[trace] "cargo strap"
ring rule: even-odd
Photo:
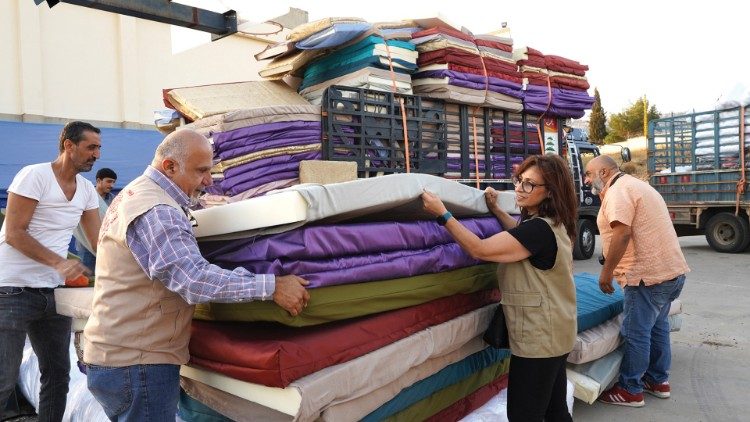
[[[745,143],[745,106],[740,106],[740,143],[739,147],[740,157],[740,178],[736,186],[736,198],[735,215],[739,217],[739,210],[741,198],[745,191],[746,180]]]
[[[408,135],[407,124],[407,120],[404,100],[402,96],[397,96],[402,118],[402,125],[404,141],[405,167],[406,173],[410,173],[410,152]],[[386,39],[382,34],[378,34],[383,40],[387,52],[392,85],[392,93],[396,96],[398,92],[397,89],[395,73],[393,66],[392,58],[390,49]]]

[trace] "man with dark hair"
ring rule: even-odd
[[[64,126],[60,136],[60,153],[54,161],[26,166],[15,177],[9,188],[5,222],[0,231],[0,358],[0,403],[6,403],[17,381],[26,335],[40,361],[41,383],[38,413],[41,421],[61,421],[65,410],[70,368],[69,350],[71,318],[58,315],[55,308],[54,289],[68,279],[74,279],[85,273],[85,267],[76,259],[66,259],[68,246],[73,231],[80,221],[88,238],[93,241],[97,238],[100,226],[97,193],[93,185],[78,173],[90,171],[100,154],[101,143],[100,130],[85,122],[71,122]]]
[[[104,219],[103,218],[109,205],[114,197],[112,190],[117,178],[116,174],[112,169],[106,168],[102,168],[96,172],[96,190],[99,196],[99,209],[100,219]],[[96,257],[91,246],[86,237],[82,226],[79,224],[73,235],[76,240],[76,248],[78,255],[81,259],[82,263],[94,274],[95,270]]]
[[[117,179],[117,175],[112,169],[108,168],[102,168],[96,172],[96,183],[95,187],[100,197],[109,205],[114,197],[114,194],[111,192]]]
[[[65,125],[62,130],[59,139],[59,153],[64,153],[66,146],[66,141],[70,141],[72,144],[77,146],[86,136],[86,132],[89,132],[93,134],[100,135],[101,131],[89,123],[80,121],[73,121]],[[83,171],[91,171],[91,166],[86,170]]]

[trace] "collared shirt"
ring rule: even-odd
[[[612,222],[617,221],[630,227],[631,231],[631,239],[622,258],[614,271],[614,276],[621,286],[638,286],[641,281],[648,286],[670,280],[689,271],[664,200],[656,190],[645,182],[628,175],[624,175],[617,180],[613,177],[602,191],[602,203],[597,221],[605,253],[609,250],[613,235]]]
[[[256,299],[266,300],[271,298],[275,290],[275,277],[271,274],[254,274],[240,267],[230,271],[209,263],[201,255],[193,233],[188,208],[190,202],[189,197],[164,175],[152,167],[148,167],[144,172],[145,176],[151,179],[156,183],[183,208],[184,214],[169,205],[158,205],[135,219],[128,229],[126,235],[128,245],[137,262],[150,279],[157,279],[163,281],[168,289],[178,294],[188,303],[192,304],[208,302],[238,302]]]

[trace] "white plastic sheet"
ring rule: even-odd
[[[507,387],[482,406],[463,418],[460,422],[507,422]],[[574,396],[573,397],[574,385],[569,381],[567,381],[567,390],[566,399],[569,411],[571,415],[573,414]]]
[[[77,359],[72,337],[69,352],[71,363],[70,379],[66,410],[63,417],[63,422],[105,422],[109,421],[100,405],[88,390],[86,376],[80,372],[77,366]],[[25,397],[37,410],[39,406],[40,374],[37,356],[33,351],[30,343],[27,338],[24,350],[18,382]]]

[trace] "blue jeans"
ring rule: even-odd
[[[69,381],[70,363],[69,351],[71,332],[71,318],[58,315],[55,308],[54,289],[48,288],[0,287],[0,403],[5,404],[15,387],[18,378],[26,336],[28,335],[33,349],[38,358],[41,375],[41,382],[38,413],[38,421],[61,421],[65,412]]]
[[[76,245],[77,253],[80,258],[83,265],[90,269],[93,276],[95,269],[96,256],[87,250],[81,243],[76,240]]]
[[[680,295],[685,281],[685,274],[656,285],[646,286],[642,283],[637,286],[625,286],[624,291],[624,317],[621,333],[625,340],[624,355],[620,369],[619,384],[631,394],[641,393],[643,389],[643,378],[656,383],[661,383],[668,380],[671,358],[670,334],[668,318],[670,303]]]
[[[88,387],[92,394],[101,405],[111,421],[135,421],[139,422],[158,421],[174,421],[177,411],[177,405],[180,393],[179,380],[179,365],[163,364],[152,364],[150,365],[137,365],[122,367],[109,367],[93,365],[87,365],[87,381]]]

